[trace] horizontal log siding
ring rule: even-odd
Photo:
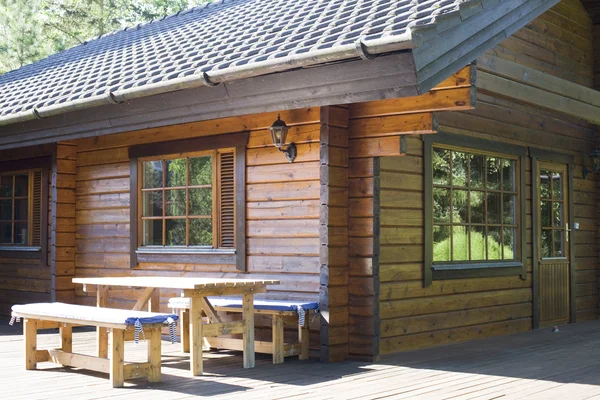
[[[525,282],[519,276],[496,278],[479,278],[441,281],[435,279],[430,287],[423,288],[424,237],[423,181],[423,142],[418,138],[413,138],[406,157],[382,158],[380,175],[381,189],[380,277],[381,281],[380,307],[381,319],[381,354],[428,347],[495,335],[506,334],[531,329],[532,302],[531,273]]]
[[[131,270],[129,253],[130,243],[130,195],[128,147],[132,145],[244,131],[251,131],[246,155],[247,163],[246,209],[247,275],[281,280],[281,284],[270,287],[270,295],[280,298],[311,299],[318,298],[320,269],[319,258],[319,188],[319,108],[281,112],[281,117],[291,127],[287,139],[298,144],[298,157],[293,164],[288,162],[283,154],[274,148],[268,128],[276,118],[278,114],[261,114],[132,132],[77,141],[78,157],[76,191],[76,228],[75,253],[76,275],[82,277],[144,275],[228,277],[244,277],[233,266],[223,265],[170,264],[145,263]],[[128,290],[116,290],[111,295],[111,304],[118,307],[131,307],[138,294]],[[93,304],[95,299],[83,292],[81,287],[76,287],[77,303]],[[270,340],[270,331],[258,329],[257,340]],[[168,297],[176,294],[165,290],[161,292],[163,309]],[[319,339],[316,331],[312,340],[314,349],[318,348]],[[271,324],[265,318],[257,318],[257,324]],[[312,328],[319,330],[316,322]]]
[[[487,53],[509,60],[588,87],[594,87],[594,77],[592,68],[594,64],[593,55],[593,37],[591,21],[587,12],[579,0],[562,0],[562,1],[504,41]]]
[[[10,315],[12,305],[37,302],[46,302],[51,300],[51,272],[49,263],[51,258],[50,234],[47,238],[47,262],[44,266],[37,260],[15,259],[6,259],[0,258],[0,315]],[[51,232],[51,212],[52,198],[51,190],[47,190],[49,194],[47,210],[48,208],[48,232]],[[51,185],[51,170],[49,169],[47,174],[48,180],[44,183],[49,189]],[[2,160],[10,159],[10,154],[5,158],[3,153]],[[15,156],[17,160],[19,152],[15,151]],[[46,155],[46,151],[39,153]]]
[[[386,273],[385,269],[380,269],[379,261],[382,255],[378,253],[379,241],[384,239],[379,234],[378,218],[383,218],[386,210],[378,210],[380,201],[375,195],[377,166],[385,160],[401,154],[401,137],[406,137],[408,155],[401,157],[414,172],[422,171],[422,160],[414,156],[423,150],[420,135],[434,133],[437,129],[437,118],[433,111],[450,110],[464,110],[473,108],[474,94],[471,78],[471,67],[466,67],[443,82],[430,92],[422,96],[350,104],[349,159],[349,274],[348,282],[349,324],[349,354],[352,359],[378,359],[380,352],[380,294],[384,287],[380,285],[381,273]],[[408,202],[413,205],[422,203],[422,176],[414,175],[403,178],[399,183],[414,191],[394,199],[398,202]],[[410,236],[422,231],[422,210],[417,210],[418,217],[414,221],[414,211],[410,215],[403,212],[401,217],[410,220],[414,227],[406,231]]]

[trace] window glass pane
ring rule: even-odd
[[[453,251],[452,258],[453,256],[453,261],[458,261],[469,260],[469,256],[468,249],[469,251],[468,241],[467,228],[464,226],[454,226],[453,229],[452,245]]]
[[[0,201],[0,220],[8,221],[12,221],[12,200],[4,200]]]
[[[451,261],[450,248],[450,228],[447,226],[434,226],[433,231],[433,239],[434,243],[433,250],[433,262],[446,261]]]
[[[551,207],[552,203],[551,201],[541,201],[540,204],[541,223],[541,227],[551,227],[552,225]]]
[[[189,232],[190,238],[190,246],[212,246],[212,219],[208,218],[200,218],[198,219],[190,219],[190,228]]]
[[[516,191],[516,185],[515,170],[516,162],[513,160],[508,160],[505,159],[501,160],[502,168],[502,189],[506,191]]]
[[[162,163],[161,161],[150,161],[143,163],[143,188],[159,188],[163,186],[163,180],[162,176],[163,172]]]
[[[484,223],[485,203],[484,192],[476,191],[471,191],[470,193],[471,223]]]
[[[28,242],[28,226],[27,222],[19,222],[14,225],[15,229],[14,233],[15,239],[15,244],[22,245],[26,246]]]
[[[168,219],[166,222],[166,246],[182,246],[186,245],[186,240],[185,242],[186,234],[186,219]]]
[[[507,260],[516,259],[516,229],[512,228],[504,228],[504,259]]]
[[[432,153],[433,161],[432,159],[433,167],[433,185],[450,185],[450,150],[434,148]]]
[[[563,208],[564,204],[559,202],[553,202],[552,205],[553,226],[558,227],[563,227]]]
[[[162,232],[163,220],[143,220],[143,245],[162,245]]]
[[[155,216],[153,217],[163,216],[163,190],[158,190],[160,191],[143,192],[143,207],[142,216],[148,217]]]
[[[11,175],[9,176],[0,176],[0,197],[12,197],[13,193],[13,176]]]
[[[210,185],[212,181],[212,156],[203,156],[205,157],[190,158],[189,162],[190,176],[190,185],[193,186],[206,185]]]
[[[484,188],[485,163],[485,156],[481,155],[476,155],[470,154],[470,188]]]
[[[166,213],[167,216],[186,216],[186,189],[174,189],[165,191],[166,201],[165,203]]]
[[[174,160],[167,160],[166,163],[167,172],[166,183],[166,187],[182,187],[186,185],[186,159],[176,159]]]
[[[12,223],[7,223],[3,222],[5,223],[0,223],[0,243],[3,244],[12,244]]]
[[[550,183],[549,182],[550,172],[546,170],[540,170],[540,198],[543,199],[550,199],[551,197]]]
[[[487,183],[486,188],[493,190],[500,190],[500,170],[499,159],[495,157],[487,157]]]
[[[562,192],[562,174],[556,172],[552,172],[552,198],[562,200],[563,193]]]
[[[503,205],[502,203],[503,211],[503,224],[515,224],[516,220],[516,209],[515,205],[516,199],[516,195],[504,194],[503,197]]]
[[[554,233],[554,257],[565,257],[564,244],[564,230],[555,230]]]
[[[468,155],[462,152],[452,151],[452,186],[457,186],[464,187],[468,185]]]
[[[493,227],[488,228],[487,242],[488,256],[488,260],[502,260],[502,247],[501,228]]]
[[[464,223],[468,222],[468,190],[453,190],[453,224]]]
[[[499,193],[493,193],[487,192],[487,224],[501,224],[501,214],[502,216],[501,207],[501,198]]]
[[[433,188],[433,212],[434,222],[450,222],[450,190],[438,188]]]
[[[198,188],[196,189],[189,189],[190,203],[190,209],[189,211],[190,215],[212,215],[212,188]]]
[[[475,261],[478,260],[486,260],[486,249],[485,232],[485,228],[477,226],[470,229],[471,235],[470,239],[471,241],[470,248],[471,246],[471,259]]]
[[[20,174],[15,177],[15,197],[27,197],[29,192],[28,178],[28,174]]]
[[[550,230],[542,230],[541,235],[541,256],[544,258],[552,257],[553,252],[552,247],[552,231]]]
[[[18,220],[25,221],[28,219],[28,200],[26,199],[15,199],[14,202],[14,220]]]

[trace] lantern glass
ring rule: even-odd
[[[278,116],[278,120],[274,122],[270,129],[272,136],[273,143],[278,149],[285,145],[286,138],[289,127]]]

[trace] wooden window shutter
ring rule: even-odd
[[[233,151],[229,152],[220,152],[218,156],[218,186],[219,190],[218,197],[220,214],[219,219],[218,234],[218,244],[220,248],[235,248],[235,156]]]
[[[42,238],[42,175],[41,169],[36,171],[33,171],[31,175],[33,180],[32,199],[32,210],[31,214],[32,224],[32,246],[41,246]]]

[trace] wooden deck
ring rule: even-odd
[[[562,399],[600,399],[600,321],[564,326],[555,334],[548,329],[511,336],[388,356],[378,363],[349,362],[333,364],[288,359],[283,365],[271,365],[271,356],[257,355],[257,368],[244,370],[240,354],[225,352],[209,354],[205,363],[206,376],[190,378],[187,357],[179,353],[179,344],[163,343],[163,382],[151,385],[144,381],[129,381],[123,389],[112,389],[106,375],[85,371],[76,371],[46,363],[39,364],[40,370],[24,371],[22,325],[9,326],[3,320],[0,329],[0,382],[3,398],[20,399],[101,399],[105,398],[128,399],[185,399],[195,397],[218,399],[270,400],[277,399]],[[94,331],[74,333],[74,351],[92,354],[94,347]],[[128,343],[126,349],[128,361],[138,360],[146,354],[146,344]],[[58,338],[56,332],[39,335],[40,347],[57,344]]]

